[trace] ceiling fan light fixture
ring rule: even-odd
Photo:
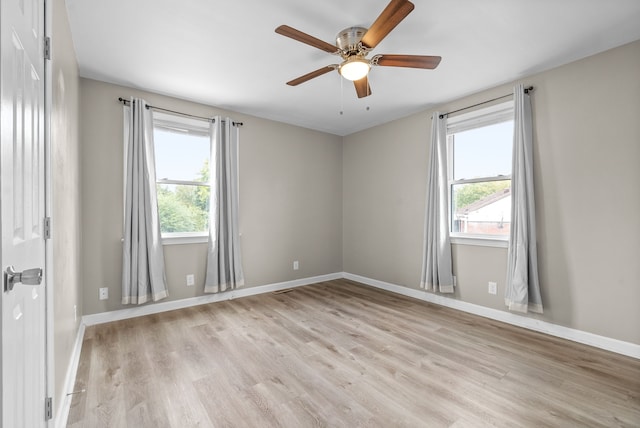
[[[351,57],[346,60],[340,65],[339,70],[340,74],[348,80],[352,81],[356,81],[366,77],[371,67],[369,61],[363,58],[359,57]]]

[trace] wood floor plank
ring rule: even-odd
[[[204,305],[86,328],[75,388],[87,391],[73,396],[68,427],[167,427],[455,427],[640,427],[640,361],[358,284],[347,280],[335,280],[298,288],[286,293],[261,295]]]

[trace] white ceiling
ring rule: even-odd
[[[285,82],[327,65],[338,63],[340,58],[275,33],[276,26],[286,24],[332,44],[338,31],[351,26],[370,26],[389,0],[326,0],[314,2],[295,0],[107,0],[66,0],[81,76],[173,96],[244,113],[341,135],[345,135],[456,99],[466,95],[548,69],[636,40],[640,39],[640,0],[413,0],[416,9],[374,49],[373,54],[440,55],[443,59],[436,71],[377,66],[370,72],[371,96],[358,100],[351,82],[341,80],[337,72],[331,72],[295,87],[286,86]]]

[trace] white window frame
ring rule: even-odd
[[[514,101],[508,101],[462,114],[447,119],[447,133],[448,207],[448,225],[450,233],[450,239],[452,244],[498,247],[507,248],[509,236],[486,235],[452,232],[453,202],[452,198],[454,185],[482,182],[511,180],[511,174],[470,179],[454,180],[453,157],[454,153],[453,134],[469,130],[513,120],[514,110]]]
[[[153,111],[153,128],[155,133],[156,127],[162,127],[174,130],[186,132],[209,137],[211,153],[211,124],[209,120],[204,119],[200,119],[162,112]],[[200,232],[165,232],[161,235],[163,245],[172,245],[202,243],[208,243],[209,234],[208,230]],[[156,184],[179,185],[211,186],[211,182],[205,183],[197,181],[177,180],[160,178],[156,177]],[[210,158],[210,162],[215,161]]]

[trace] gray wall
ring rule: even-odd
[[[240,224],[246,287],[256,286],[338,272],[342,272],[342,138],[336,136],[163,96],[87,79],[81,79],[82,201],[82,243],[83,253],[84,315],[121,309],[121,248],[123,201],[123,176],[122,105],[117,101],[117,97],[141,96],[153,105],[202,116],[229,115],[235,120],[245,122],[240,132]],[[169,245],[164,246],[170,301],[202,295],[207,244]],[[99,287],[109,287],[109,300],[98,301]],[[186,287],[185,275],[195,273],[196,283],[195,287]],[[293,272],[292,263],[295,259],[299,261],[300,269]]]
[[[538,246],[544,314],[540,318],[553,323],[633,343],[640,344],[640,279],[640,223],[638,219],[640,202],[640,40],[634,43],[520,80],[536,88],[532,96],[534,116],[534,153],[538,227]],[[343,265],[346,272],[418,289],[421,266],[427,159],[432,111],[427,111],[345,137],[343,151]],[[454,270],[458,283],[454,298],[491,308],[504,309],[504,285],[506,265],[506,249],[460,245],[453,245]],[[513,82],[440,107],[439,111],[448,111],[510,93]],[[498,282],[498,296],[487,294],[487,281]]]
[[[82,313],[82,292],[80,266],[81,257],[80,246],[81,225],[80,220],[80,183],[79,102],[79,78],[73,43],[71,37],[64,0],[54,0],[52,10],[52,47],[53,57],[51,71],[52,94],[51,133],[52,246],[53,260],[48,265],[53,271],[54,306],[53,310],[54,324],[55,402],[54,409],[58,408],[59,401],[63,400],[67,391],[63,390],[64,382]],[[74,305],[77,310],[77,320],[75,316]]]

